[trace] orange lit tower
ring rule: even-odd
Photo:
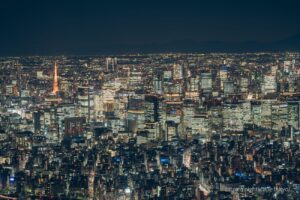
[[[58,91],[59,92],[58,77],[58,67],[56,61],[54,65],[54,69],[53,84],[53,91],[52,91],[55,95]]]

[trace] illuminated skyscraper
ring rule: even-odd
[[[154,76],[153,84],[154,88],[154,92],[158,94],[162,94],[163,90],[162,92],[162,82],[158,76],[156,76],[155,78]]]
[[[224,94],[226,95],[231,94],[235,93],[234,92],[234,82],[230,80],[226,80],[228,81],[223,81]]]
[[[182,79],[183,77],[183,69],[182,65],[176,64],[173,66],[173,79],[175,80]]]
[[[106,58],[106,71],[112,73],[110,72],[115,72],[115,71],[117,67],[117,58],[113,58],[109,57],[110,58]]]
[[[212,88],[212,74],[210,73],[201,73],[201,89],[202,89],[204,93],[208,93],[211,92]]]
[[[265,94],[271,93],[275,93],[277,90],[277,88],[276,77],[271,75],[265,75],[261,86],[262,92]]]
[[[220,84],[222,91],[224,88],[224,80],[225,82],[228,78],[228,67],[225,65],[223,65],[220,70],[219,72]]]
[[[77,98],[79,115],[81,117],[87,117],[87,122],[90,122],[91,116],[92,113],[93,115],[93,111],[92,108],[94,107],[94,103],[93,99],[94,99],[93,87],[85,86],[80,86],[78,87],[77,96],[78,94]]]
[[[54,68],[53,83],[53,91],[52,91],[55,95],[58,91],[59,92],[58,77],[58,67],[55,61]]]

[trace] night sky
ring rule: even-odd
[[[221,1],[193,1],[183,0],[179,1],[161,0],[120,1],[56,0],[2,0],[0,14],[0,55],[43,55],[74,54],[96,54],[123,53],[132,51],[145,51],[150,50],[159,52],[159,47],[165,44],[176,43],[172,45],[179,51],[184,41],[198,44],[205,43],[209,46],[211,42],[219,41],[228,44],[236,44],[253,42],[261,44],[267,44],[295,37],[299,40],[300,28],[300,4],[296,1],[243,0],[235,1],[225,0]],[[152,44],[153,49],[149,48]]]

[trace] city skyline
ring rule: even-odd
[[[23,200],[27,199],[60,200],[221,200],[294,200],[300,198],[300,2],[291,0],[282,1],[272,0],[210,0],[164,1],[120,0],[105,1],[99,0],[4,0],[0,5],[0,199]]]
[[[300,173],[299,157],[300,153],[300,97],[300,52],[283,52],[281,53],[212,53],[188,54],[178,53],[122,55],[113,57],[101,56],[56,56],[0,57],[0,198],[21,199],[27,198],[62,199],[119,200],[123,199],[130,200],[178,199],[182,200],[239,199],[294,199],[299,197]]]

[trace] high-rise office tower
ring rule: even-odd
[[[79,115],[81,117],[87,117],[87,122],[90,122],[91,116],[92,115],[93,115],[94,102],[94,98],[93,87],[85,86],[79,86],[78,89],[77,94],[78,94],[77,98]]]
[[[106,71],[109,72],[115,72],[115,71],[117,67],[117,58],[113,58],[109,57],[107,58],[106,59]]]
[[[226,95],[231,94],[235,93],[234,92],[234,82],[230,80],[226,80],[228,81],[223,81],[224,94]]]
[[[173,79],[175,80],[182,79],[183,77],[183,69],[182,65],[178,64],[175,64],[173,67]]]
[[[220,68],[219,75],[220,80],[220,84],[222,91],[224,88],[224,81],[227,81],[228,77],[228,67],[225,65],[224,65]]]
[[[158,94],[162,94],[163,93],[162,86],[162,82],[158,76],[155,76],[153,82],[153,84],[154,92]]]
[[[275,93],[277,90],[276,77],[271,75],[265,75],[263,81],[261,88],[263,93],[266,94],[271,93]]]
[[[208,93],[212,91],[212,74],[210,73],[201,73],[201,89],[202,89],[204,93]]]

